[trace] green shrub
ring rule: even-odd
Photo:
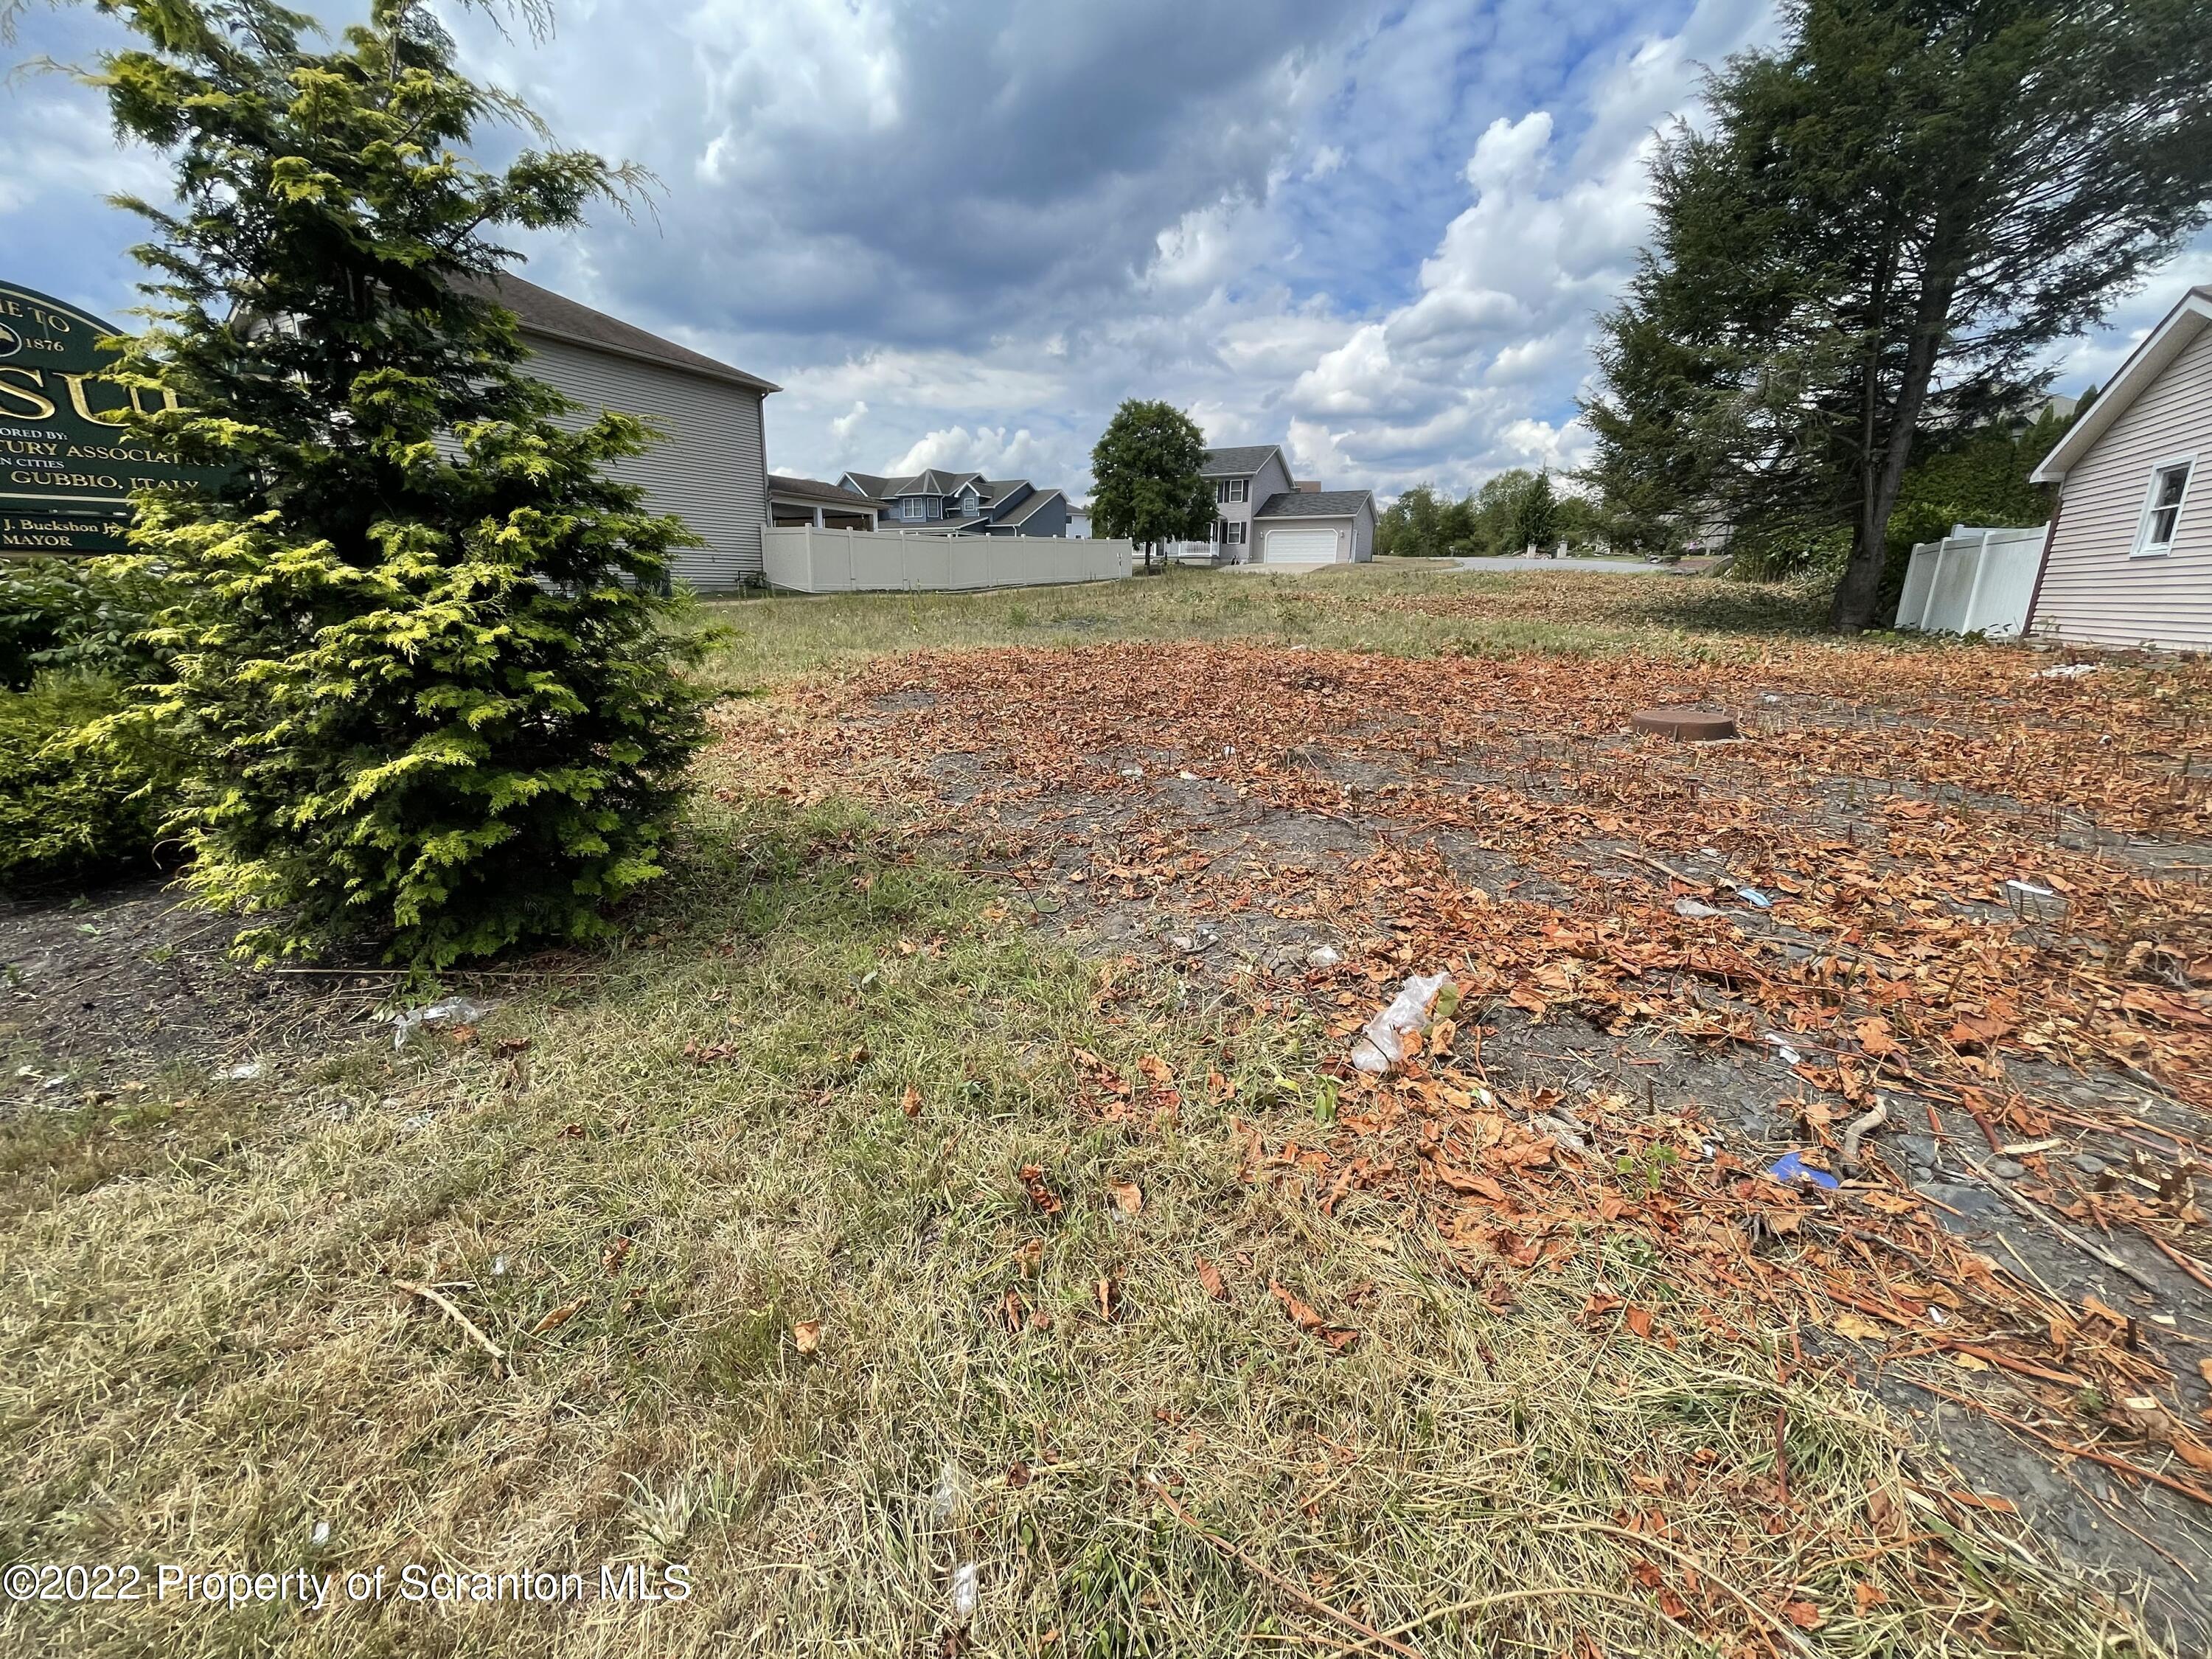
[[[103,55],[99,73],[117,129],[171,158],[177,208],[152,210],[153,325],[125,344],[113,377],[137,393],[130,434],[210,473],[214,483],[140,495],[125,573],[164,575],[170,593],[150,637],[174,666],[145,704],[105,724],[111,742],[155,732],[187,757],[174,823],[193,859],[189,879],[210,903],[264,918],[236,942],[259,957],[314,952],[351,935],[381,942],[389,957],[434,967],[526,940],[585,938],[606,928],[605,908],[652,878],[702,725],[667,583],[669,548],[691,539],[678,519],[653,516],[607,471],[654,435],[630,416],[579,410],[523,369],[526,349],[490,282],[514,260],[504,239],[574,225],[594,198],[626,199],[639,176],[582,151],[522,149],[497,171],[473,161],[465,145],[478,122],[527,111],[457,72],[454,45],[423,0],[377,0],[332,52],[305,49],[306,18],[269,0],[118,0],[113,9],[143,44]]]
[[[141,749],[113,744],[87,744],[85,728],[124,707],[124,689],[116,680],[47,672],[23,690],[0,690],[0,885],[11,887],[113,872],[132,866],[152,868],[161,783]]]
[[[84,562],[40,558],[26,560],[0,559],[0,689],[22,690],[43,671],[76,670],[131,684],[158,677],[162,664],[142,637],[159,599],[159,584],[145,574],[128,575]]]

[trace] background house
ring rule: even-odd
[[[806,526],[872,531],[877,528],[879,507],[876,501],[838,484],[787,475],[769,475],[767,481],[771,524],[777,526]]]
[[[2025,626],[2030,634],[2101,645],[2212,649],[2212,511],[2203,473],[2212,462],[2212,286],[2193,288],[2145,339],[2031,477],[2061,488]]]
[[[888,530],[913,530],[940,534],[977,534],[1063,538],[1067,532],[1067,497],[1058,489],[1039,489],[1025,479],[986,479],[978,472],[930,469],[906,477],[891,477],[848,471],[840,484],[879,504],[878,528]]]
[[[1207,449],[1200,476],[1213,482],[1218,519],[1213,533],[1214,563],[1313,564],[1371,560],[1376,514],[1371,491],[1323,491],[1317,482],[1294,480],[1279,445]]]
[[[674,576],[701,592],[727,592],[762,577],[762,531],[769,514],[763,430],[763,400],[777,386],[517,277],[507,274],[478,288],[514,313],[531,355],[527,370],[574,399],[587,415],[611,409],[636,416],[664,434],[648,451],[611,465],[613,476],[641,487],[648,510],[679,516],[706,545],[672,550]]]

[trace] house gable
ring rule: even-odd
[[[2212,295],[2197,289],[2149,337],[2114,380],[2114,408],[2100,420],[2106,398],[2101,397],[2034,476],[2061,482],[2061,490],[2027,625],[2033,635],[2108,646],[2212,650]],[[2170,493],[2172,513],[2154,520],[2157,507]]]

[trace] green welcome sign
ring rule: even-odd
[[[127,498],[134,491],[185,483],[215,483],[221,472],[181,464],[174,455],[134,442],[118,429],[138,394],[103,378],[113,355],[99,350],[97,341],[118,331],[100,319],[33,290],[0,281],[0,556],[87,554],[122,550],[131,514]]]

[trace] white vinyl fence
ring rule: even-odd
[[[1899,628],[1935,632],[2017,636],[2025,623],[2049,528],[1982,528],[1960,526],[1942,541],[1917,544],[1912,552],[1896,617]]]
[[[1084,582],[1127,577],[1131,574],[1132,544],[1126,540],[905,533],[887,530],[871,532],[805,527],[775,527],[763,532],[766,578],[772,588],[799,592],[952,591]]]

